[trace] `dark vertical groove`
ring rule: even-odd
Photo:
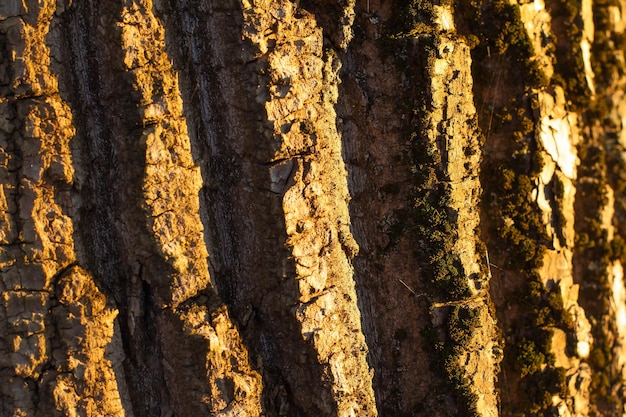
[[[391,38],[399,30],[397,23],[406,4],[397,1],[389,8],[372,1],[370,13],[364,10],[363,4],[357,5],[354,27],[355,36],[344,55],[337,113],[341,121],[338,128],[342,135],[343,155],[348,171],[348,184],[352,199],[350,203],[351,229],[360,247],[359,255],[354,259],[354,273],[363,329],[369,349],[368,361],[374,370],[373,383],[377,406],[381,416],[429,416],[450,408],[449,391],[442,376],[433,368],[432,343],[426,332],[431,326],[427,293],[427,277],[422,268],[423,258],[415,253],[424,237],[417,233],[414,215],[414,187],[421,183],[414,171],[416,154],[423,153],[422,145],[427,139],[422,136],[420,116],[428,89],[425,67],[427,57],[423,39],[404,40]]]
[[[154,324],[159,311],[152,287],[145,281],[139,282],[139,288],[131,280],[142,236],[151,236],[145,225],[145,214],[141,207],[143,173],[145,169],[145,150],[139,141],[141,120],[132,86],[132,74],[123,71],[123,52],[118,21],[122,12],[122,2],[83,1],[77,4],[63,16],[64,34],[68,57],[72,70],[64,79],[69,91],[77,133],[74,143],[78,187],[75,191],[75,199],[79,201],[76,243],[80,263],[92,272],[94,279],[108,299],[121,312],[118,317],[126,359],[124,363],[134,416],[160,415],[169,405],[161,363],[159,331]],[[152,265],[143,260],[143,274],[136,279],[150,279],[154,285],[163,284],[159,277],[168,275],[169,266],[155,257],[150,257]],[[138,297],[143,314],[143,324],[132,334],[129,328],[130,312],[128,305],[129,297]],[[102,24],[106,25],[105,34],[98,30]],[[127,225],[127,230],[119,231],[121,225]]]
[[[294,264],[287,249],[282,196],[268,191],[269,175],[268,170],[274,150],[271,138],[263,137],[262,130],[268,125],[263,105],[256,103],[254,93],[262,62],[246,62],[246,45],[241,42],[242,12],[239,5],[199,6],[183,0],[170,0],[157,13],[165,23],[167,48],[181,76],[181,89],[193,154],[202,162],[201,218],[204,225],[212,279],[234,322],[239,323],[241,335],[253,358],[262,359],[263,395],[264,412],[269,417],[286,414],[296,417],[327,415],[319,406],[320,399],[330,397],[323,372],[311,343],[302,339],[300,323],[295,318],[295,306],[298,302],[298,293]],[[307,358],[305,363],[299,363],[301,357]]]
[[[72,101],[80,105],[74,107],[74,120],[78,127],[79,137],[85,139],[78,145],[84,148],[85,163],[91,166],[84,184],[79,183],[80,193],[89,198],[80,198],[84,214],[81,218],[77,229],[89,234],[78,241],[84,244],[83,254],[90,258],[89,263],[94,268],[94,272],[107,295],[112,295],[117,304],[121,304],[123,299],[122,288],[119,284],[121,280],[120,265],[121,257],[117,246],[113,244],[117,240],[111,227],[114,219],[110,208],[114,206],[113,190],[110,186],[111,182],[113,149],[104,126],[111,125],[106,119],[101,105],[99,71],[97,52],[90,43],[90,39],[94,39],[92,23],[87,21],[86,13],[91,13],[91,2],[83,2],[70,12],[64,15],[66,42],[74,71],[70,74],[72,78],[68,83],[74,86],[74,96]],[[82,182],[82,177],[77,180]]]

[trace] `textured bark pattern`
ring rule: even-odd
[[[413,416],[624,415],[626,370],[626,292],[622,266],[626,259],[626,107],[625,94],[626,2],[619,0],[452,1],[308,0],[0,0],[0,416]]]

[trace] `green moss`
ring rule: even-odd
[[[518,174],[502,162],[491,168],[491,178],[497,178],[495,186],[496,203],[495,207],[496,211],[495,222],[497,235],[503,241],[501,247],[506,248],[507,259],[506,266],[518,270],[531,270],[541,265],[542,260],[545,249],[545,244],[549,239],[539,216],[539,210],[530,197],[533,187],[530,176]]]
[[[476,417],[480,416],[477,409],[478,397],[473,391],[470,384],[465,375],[464,370],[459,362],[459,357],[464,353],[461,347],[448,344],[443,353],[443,368],[448,378],[448,380],[455,392],[457,397],[457,401],[459,408],[459,415],[467,417]]]
[[[526,60],[526,71],[529,77],[529,83],[534,87],[538,88],[542,88],[547,87],[550,83],[550,78],[546,74],[541,64],[538,60],[532,59]]]
[[[463,347],[469,343],[476,328],[480,327],[480,317],[478,309],[467,306],[454,306],[448,318],[448,335],[453,344]]]
[[[526,313],[521,318],[510,325],[504,364],[509,374],[520,381],[521,396],[519,401],[511,405],[524,415],[550,415],[551,398],[566,387],[559,376],[561,371],[554,367],[555,356],[551,351],[552,328],[560,328],[570,332],[573,326],[571,316],[563,309],[563,301],[557,286],[550,290],[545,286],[537,270],[542,266],[546,249],[552,245],[552,239],[547,233],[541,217],[541,211],[532,197],[536,177],[542,172],[544,160],[541,146],[536,137],[536,125],[531,114],[540,107],[535,94],[528,94],[529,89],[520,89],[519,95],[511,100],[510,106],[495,110],[500,114],[498,127],[492,131],[500,136],[500,143],[506,143],[501,138],[509,134],[508,148],[502,153],[513,156],[500,159],[486,159],[483,169],[483,183],[485,187],[485,196],[489,196],[485,206],[491,235],[495,237],[492,241],[492,254],[497,253],[497,262],[500,268],[514,271],[525,278],[521,288],[523,296],[518,307]],[[527,87],[546,87],[546,79],[538,80],[542,73],[524,79]],[[516,49],[507,51],[507,56],[515,54],[522,59],[527,56],[522,50]],[[563,184],[554,183],[555,194],[565,195]],[[536,386],[550,387],[543,391],[537,391]]]
[[[591,100],[591,91],[587,83],[582,52],[580,45],[583,34],[583,23],[580,11],[581,6],[579,0],[559,0],[548,3],[555,27],[562,28],[562,32],[558,33],[559,42],[555,44],[555,73],[550,81],[554,85],[559,85],[564,88],[566,95],[574,110],[587,108]]]
[[[427,25],[433,27],[435,14],[434,13],[433,2],[430,0],[400,0],[396,2],[396,6],[400,12],[398,15],[403,26],[408,33],[419,24]]]
[[[621,258],[623,253],[623,245],[622,236],[618,233],[613,240],[609,240],[607,231],[602,227],[602,215],[604,206],[608,203],[608,197],[605,190],[608,183],[607,170],[609,166],[605,149],[602,143],[594,142],[589,137],[579,146],[578,153],[581,160],[579,172],[580,179],[577,183],[577,196],[575,209],[576,248],[576,254],[578,273],[585,277],[581,284],[580,301],[590,322],[604,324],[592,326],[592,335],[594,339],[594,346],[590,353],[589,362],[592,369],[591,400],[598,408],[602,414],[612,415],[616,408],[612,381],[620,378],[610,364],[614,361],[611,339],[616,329],[607,315],[612,294],[612,285],[607,272],[613,260]]]
[[[618,77],[624,73],[624,68],[617,55],[613,51],[619,47],[623,40],[616,34],[612,30],[610,12],[608,6],[608,2],[597,1],[593,3],[594,36],[594,40],[591,51],[593,56],[592,65],[594,71],[596,83],[600,90],[608,88]]]
[[[609,349],[610,349],[606,344],[598,346],[596,343],[591,351],[589,357],[590,361],[600,367],[605,367],[609,366],[609,359],[611,355]]]
[[[459,32],[467,38],[473,37],[478,38],[480,45],[486,45],[487,55],[495,54],[502,55],[506,54],[507,58],[515,60],[517,65],[512,68],[520,79],[524,79],[527,85],[538,88],[547,87],[550,83],[550,79],[545,73],[541,65],[535,58],[535,51],[521,18],[520,7],[505,0],[494,0],[492,1],[477,1],[459,2],[457,7],[458,11],[454,17],[458,20]],[[545,39],[549,45],[553,44],[553,40]],[[471,42],[474,46],[476,41]]]
[[[619,234],[610,242],[611,248],[611,259],[615,261],[616,260],[624,261],[626,258],[626,241]]]
[[[456,212],[450,208],[450,187],[439,143],[429,135],[435,127],[430,125],[431,102],[424,92],[430,88],[437,45],[436,36],[432,36],[434,26],[432,1],[402,1],[396,3],[400,6],[399,19],[388,26],[387,37],[388,53],[392,54],[398,70],[404,72],[411,87],[411,93],[406,95],[406,113],[413,116],[405,120],[404,133],[410,141],[410,158],[413,174],[410,186],[413,205],[407,216],[405,234],[415,243],[415,255],[420,263],[420,274],[424,279],[428,299],[443,302],[464,300],[472,295],[458,255],[453,249],[457,238]],[[458,408],[463,415],[476,416],[476,395],[472,394],[465,374],[458,364],[458,358],[463,345],[470,340],[473,329],[470,316],[475,313],[468,310],[455,310],[455,317],[449,317],[445,329],[423,329],[422,335],[432,343],[434,348],[433,361],[450,391],[456,395]],[[471,155],[476,150],[468,147],[465,152]],[[467,124],[477,126],[476,120],[470,120]],[[449,331],[448,337],[442,338],[445,330]],[[396,332],[395,339],[402,336]],[[382,190],[388,193],[394,189]]]
[[[543,371],[539,371],[527,377],[523,382],[524,389],[528,396],[526,399],[528,403],[528,410],[535,415],[555,415],[556,411],[553,406],[552,397],[557,396],[564,398],[566,391],[566,372],[564,368],[560,367],[546,367]]]
[[[543,352],[541,352],[532,340],[524,339],[517,345],[517,351],[515,357],[515,369],[519,372],[521,379],[530,374],[533,374],[541,370],[542,366],[546,363],[546,357]]]
[[[626,239],[626,170],[623,169],[626,164],[626,151],[622,145],[618,142],[616,137],[608,137],[606,141],[609,150],[606,155],[607,171],[607,181],[614,191],[614,203],[615,215],[613,223],[616,232],[615,241],[611,242],[613,254],[613,259],[619,259],[626,264],[626,248],[624,248],[624,242]]]

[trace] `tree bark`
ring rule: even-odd
[[[0,416],[422,416],[624,416],[626,368],[626,292],[623,265],[626,261],[626,88],[626,0],[391,0],[226,0],[2,0],[0,14]]]

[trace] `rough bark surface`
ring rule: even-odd
[[[0,0],[0,417],[53,416],[387,416],[626,416],[626,170],[626,2],[622,0],[342,0],[106,0]]]

